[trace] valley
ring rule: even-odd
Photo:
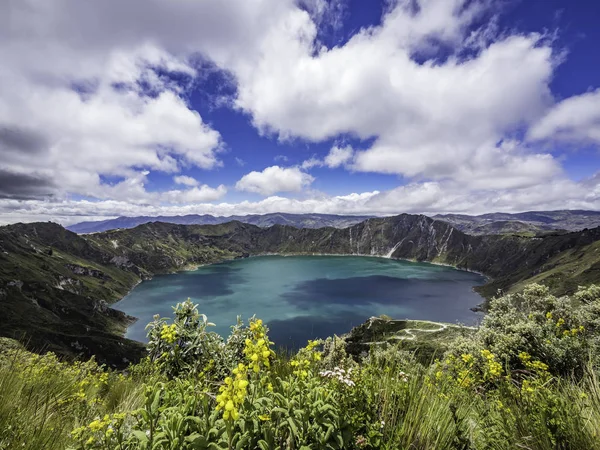
[[[142,280],[196,266],[261,254],[337,254],[379,256],[447,265],[484,274],[491,280],[476,290],[489,299],[499,292],[510,292],[532,279],[550,286],[555,294],[573,293],[576,287],[600,279],[600,255],[597,251],[600,228],[535,237],[506,235],[471,236],[459,231],[447,223],[421,215],[403,214],[395,217],[373,218],[343,229],[328,227],[315,229],[276,225],[264,228],[235,221],[217,225],[180,225],[154,222],[131,228],[79,236],[54,223],[15,224],[0,228],[0,328],[4,336],[20,339],[33,349],[49,349],[65,355],[97,355],[100,361],[120,366],[144,352],[141,344],[121,336],[133,319],[109,307]]]

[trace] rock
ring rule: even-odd
[[[65,267],[73,272],[74,274],[79,275],[89,276],[104,280],[108,280],[112,278],[100,270],[99,270],[73,264],[65,264]]]
[[[79,294],[81,290],[82,284],[80,280],[67,277],[60,275],[58,282],[56,286],[59,289],[68,291],[77,294]]]
[[[114,256],[109,262],[119,267],[129,267],[133,266],[133,263],[125,256]]]
[[[21,290],[24,284],[23,281],[19,280],[14,280],[9,282],[5,285],[8,287],[14,287],[18,289],[19,290]]]

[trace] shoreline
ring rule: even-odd
[[[414,259],[390,257],[384,255],[352,253],[352,254],[344,253],[346,254],[330,253],[284,253],[286,254],[278,253],[259,253],[261,254],[251,255],[246,258],[265,256],[279,256],[283,257],[294,256],[328,256],[351,257],[367,257],[415,263],[420,263],[451,268],[460,271],[472,273],[482,276],[488,281],[493,280],[489,276],[481,272],[474,270],[455,266],[451,264],[431,261],[419,261]]]
[[[127,329],[141,319],[112,307],[127,297],[135,287],[144,281],[152,280],[157,275],[168,275],[185,272],[191,272],[203,267],[244,259],[268,256],[289,257],[307,256],[350,257],[360,257],[375,258],[413,263],[420,263],[449,268],[460,271],[476,274],[484,277],[486,283],[491,281],[491,277],[477,271],[458,267],[450,264],[430,261],[418,261],[413,259],[390,257],[384,255],[370,254],[347,253],[343,254],[333,253],[305,253],[307,252],[298,253],[294,252],[288,253],[266,252],[268,253],[251,254],[243,256],[229,258],[209,263],[197,264],[187,264],[180,269],[171,271],[166,273],[154,274],[145,280],[141,279],[130,288],[124,296],[109,306],[133,319],[127,325],[123,333],[119,333],[122,338],[126,338]],[[476,313],[485,313],[483,306],[488,300],[474,289],[478,286],[472,286],[471,290],[481,297],[484,301],[468,309]],[[405,319],[394,319],[397,320],[407,320]]]

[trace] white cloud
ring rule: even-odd
[[[304,161],[303,162],[300,166],[303,170],[307,170],[312,168],[315,167],[322,167],[324,163],[322,163],[324,162],[314,156]]]
[[[266,167],[262,172],[253,171],[243,176],[236,184],[236,189],[243,191],[258,193],[266,196],[281,192],[299,192],[303,189],[311,184],[314,180],[313,176],[301,171],[298,167],[283,168],[279,166]]]
[[[173,181],[177,184],[179,184],[189,186],[196,186],[200,183],[194,178],[189,176],[185,176],[184,175],[180,176],[175,176],[173,177]]]
[[[531,140],[554,139],[577,142],[583,142],[600,143],[600,89],[566,99],[556,105],[530,129],[528,135]]]
[[[354,154],[354,151],[351,146],[340,147],[336,145],[331,148],[329,152],[322,161],[314,156],[309,159],[304,161],[301,165],[301,168],[306,170],[315,167],[321,167],[325,166],[329,168],[336,168],[342,166],[342,165],[347,166]]]
[[[174,177],[179,179],[179,184],[191,186],[187,189],[182,190],[178,189],[166,191],[146,191],[145,185],[150,171],[142,171],[134,174],[115,184],[103,184],[89,191],[88,196],[103,200],[115,200],[129,203],[133,205],[145,205],[152,204],[161,205],[205,202],[209,202],[220,199],[227,193],[227,188],[223,185],[213,188],[207,185],[201,185],[191,177],[184,176],[180,177]],[[195,182],[195,185],[190,183]]]
[[[325,165],[330,168],[336,168],[342,165],[347,163],[352,157],[354,152],[351,146],[347,146],[343,147],[333,146],[328,155],[327,155],[324,160]]]
[[[207,185],[202,185],[200,186],[195,186],[186,190],[173,190],[164,192],[159,194],[159,199],[164,202],[174,204],[182,204],[206,202],[214,201],[222,198],[227,192],[225,185],[220,185],[216,188],[212,188]]]
[[[419,2],[419,9],[410,1],[393,2],[381,26],[361,30],[344,45],[329,49],[316,47],[317,30],[309,15],[290,9],[279,29],[275,23],[259,41],[260,57],[251,52],[226,66],[235,73],[238,84],[237,106],[252,115],[254,123],[262,132],[277,134],[281,140],[299,136],[311,141],[321,141],[347,133],[363,139],[375,138],[371,148],[358,152],[351,168],[356,171],[398,174],[409,178],[460,179],[475,157],[481,162],[468,170],[481,179],[490,171],[506,174],[525,160],[539,161],[535,149],[524,148],[517,152],[506,152],[495,144],[540,117],[553,99],[548,86],[557,62],[549,41],[541,34],[495,34],[491,26],[471,35],[470,26],[485,10],[489,2],[432,0]],[[451,55],[445,60],[421,61],[437,54],[436,42],[442,42]],[[503,153],[501,158],[481,158],[481,152]],[[306,169],[320,165],[318,160],[310,159],[301,166]],[[464,41],[475,47],[464,53]],[[485,161],[503,164],[501,170]],[[542,181],[548,171],[542,171]]]
[[[204,123],[197,111],[190,109],[181,95],[184,85],[170,81],[168,74],[191,77],[197,76],[196,70],[189,65],[185,56],[166,48],[164,37],[153,43],[148,33],[129,34],[137,21],[118,23],[128,17],[135,19],[128,7],[124,7],[123,14],[114,14],[118,3],[111,0],[93,6],[70,2],[26,0],[0,4],[0,15],[8,20],[0,35],[0,129],[17,130],[40,136],[41,144],[35,150],[35,157],[24,154],[22,149],[0,144],[0,153],[3,169],[13,174],[34,171],[52,182],[54,195],[75,194],[101,197],[107,192],[118,192],[103,182],[102,176],[125,178],[118,191],[133,187],[129,196],[140,196],[140,183],[135,182],[140,169],[176,173],[183,164],[209,169],[220,165],[217,155],[221,147],[220,134]]]

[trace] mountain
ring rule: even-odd
[[[459,230],[469,234],[477,235],[488,234],[519,234],[533,236],[556,231],[578,231],[587,228],[594,228],[600,226],[600,211],[570,210],[559,210],[557,211],[535,211],[511,214],[507,213],[491,213],[475,216],[460,214],[445,214],[433,216],[436,220],[441,220],[449,223]]]
[[[463,233],[445,222],[427,217],[403,214],[395,217],[372,218],[347,228],[297,228],[287,225],[274,225],[266,228],[236,221],[213,225],[183,225],[155,222],[136,227],[80,236],[54,223],[18,224],[0,227],[0,335],[19,339],[33,349],[46,348],[65,355],[96,355],[100,361],[120,366],[142,352],[141,345],[120,336],[132,319],[109,307],[139,282],[156,274],[172,272],[203,264],[268,253],[293,254],[340,254],[373,255],[446,264],[483,273],[492,278],[477,291],[490,298],[499,290],[510,291],[528,281],[537,281],[549,285],[556,294],[571,293],[578,286],[600,281],[600,227],[577,232],[549,234],[542,237],[506,235],[473,236]]]
[[[600,226],[600,211],[563,210],[561,211],[536,211],[512,214],[508,213],[493,213],[476,216],[453,214],[435,215],[435,219],[447,222],[465,233],[474,235],[495,234],[516,234],[534,236],[548,232],[565,231],[576,231]],[[299,228],[321,228],[325,227],[344,228],[355,225],[373,216],[351,216],[320,214],[299,214],[273,213],[271,214],[241,216],[237,215],[225,217],[208,215],[161,216],[153,217],[149,216],[119,217],[115,219],[76,223],[65,228],[79,234],[96,233],[116,229],[132,228],[149,222],[160,222],[187,225],[213,225],[234,221],[238,221],[262,227],[269,227],[275,225],[287,225]]]
[[[198,225],[219,224],[234,221],[238,221],[255,225],[261,227],[268,227],[274,225],[288,225],[300,228],[318,228],[327,227],[344,228],[366,220],[373,216],[348,216],[324,214],[298,214],[272,213],[272,214],[238,216],[230,216],[226,217],[207,215],[162,216],[154,217],[145,216],[129,217],[119,217],[115,219],[77,223],[66,227],[69,230],[81,234],[100,232],[115,229],[132,228],[149,222],[159,222],[188,225]]]

